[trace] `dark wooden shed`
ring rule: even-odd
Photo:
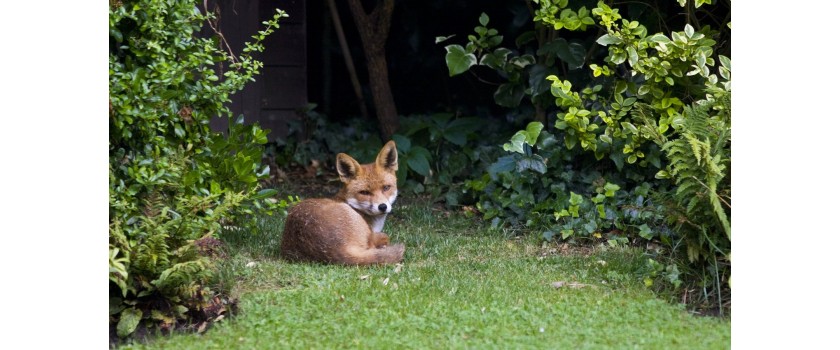
[[[285,11],[289,16],[280,20],[280,27],[264,41],[265,51],[257,56],[264,64],[261,74],[256,77],[256,81],[247,84],[243,91],[233,95],[230,107],[235,116],[244,115],[247,122],[258,122],[263,128],[270,129],[269,140],[285,137],[287,128],[287,121],[297,117],[297,111],[307,103],[306,5],[305,0],[216,0],[220,10],[219,28],[234,52],[240,53],[246,41],[253,41],[252,36],[265,27],[262,22],[272,18],[277,8]],[[216,118],[211,121],[211,127],[218,131],[224,131],[227,127],[225,119]]]

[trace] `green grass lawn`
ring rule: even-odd
[[[421,205],[397,206],[398,213],[389,217],[384,230],[392,236],[392,241],[406,243],[406,257],[402,266],[353,267],[287,263],[278,258],[282,219],[265,219],[261,234],[225,233],[222,238],[230,245],[231,258],[222,265],[224,281],[240,301],[240,313],[213,326],[206,333],[162,337],[143,345],[129,345],[122,348],[209,349],[333,349],[340,348],[383,349],[415,348],[426,349],[567,349],[590,348],[607,349],[726,349],[730,347],[730,320],[693,316],[679,306],[657,298],[635,274],[646,263],[639,250],[628,248],[597,248],[589,253],[562,253],[536,239],[510,239],[475,220]],[[557,289],[555,282],[566,283]]]

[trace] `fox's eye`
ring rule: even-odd
[[[382,190],[385,191],[386,191],[390,190],[391,186],[390,185],[387,185],[383,186]]]
[[[364,190],[359,192],[361,193],[360,194],[367,196],[373,195],[372,194],[370,191]]]

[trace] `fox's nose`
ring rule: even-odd
[[[386,204],[382,203],[384,204],[380,204],[378,207],[379,210],[384,213],[385,211],[386,213],[387,208],[388,208]]]

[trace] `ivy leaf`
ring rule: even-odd
[[[583,67],[586,54],[586,50],[582,44],[576,43],[570,43],[568,47],[568,55],[563,51],[559,52],[558,55],[561,59],[568,63],[570,69],[578,69]]]
[[[443,137],[447,140],[457,145],[462,146],[466,144],[468,134],[473,132],[482,127],[483,123],[481,119],[473,117],[469,117],[465,118],[461,118],[453,120],[447,125],[443,132]]]
[[[542,123],[534,121],[536,122],[530,122],[526,127],[525,133],[526,137],[525,143],[526,142],[533,147],[535,145],[540,133],[544,127]]]
[[[515,57],[510,60],[510,63],[520,68],[525,68],[525,67],[536,63],[536,59],[532,55],[528,54],[520,56],[516,57]]]
[[[549,133],[541,134],[542,137],[539,140],[539,146],[537,146],[541,149],[548,149],[552,147],[556,144],[558,143],[558,141],[555,137],[555,136]]]
[[[501,84],[494,94],[494,101],[501,106],[512,108],[518,107],[525,94],[525,87],[521,84],[508,82],[510,83]]]
[[[395,134],[391,137],[395,142],[398,150],[407,150],[411,148],[411,143],[410,139],[400,134]]]
[[[616,191],[620,189],[619,185],[613,184],[608,182],[604,187],[605,191],[605,196],[608,197],[614,197]]]
[[[498,173],[505,172],[510,172],[514,170],[516,165],[515,159],[513,155],[509,155],[507,156],[501,157],[494,163],[490,165],[487,169],[489,175],[494,181],[498,180]]]
[[[443,137],[450,142],[459,146],[465,146],[467,139],[467,131],[463,129],[459,128],[446,128],[443,133]]]
[[[447,53],[445,57],[450,76],[454,76],[462,73],[466,71],[471,67],[477,64],[477,59],[475,55],[471,53],[468,54],[462,46],[458,45],[448,45],[446,47]]]
[[[453,35],[445,36],[439,36],[435,38],[435,42],[436,44],[447,40],[455,36],[454,33]]]
[[[555,235],[555,233],[551,231],[544,231],[543,234],[543,239],[546,241],[551,241],[551,240]]]
[[[591,220],[585,224],[584,225],[584,229],[590,234],[594,233],[597,228],[597,224],[595,221]]]
[[[504,48],[497,48],[494,52],[483,55],[479,63],[481,65],[489,67],[495,69],[503,69],[507,61],[507,56],[510,56],[511,50]]]
[[[644,238],[648,240],[652,239],[653,235],[651,230],[649,226],[646,224],[642,224],[644,225],[639,226],[639,231],[640,229],[639,235]]]
[[[574,206],[577,206],[581,204],[583,200],[583,199],[582,195],[578,194],[577,194],[574,192],[570,192],[570,196],[569,203]]]
[[[513,151],[524,155],[524,144],[527,138],[525,132],[520,130],[515,134],[511,138],[510,142],[503,145],[503,149],[509,152]]]
[[[583,65],[586,52],[585,48],[580,43],[568,43],[564,38],[558,38],[544,45],[536,52],[540,55],[551,54],[559,58],[568,64],[570,69],[580,69]]]
[[[599,204],[596,206],[599,214],[599,218],[604,219],[608,218],[607,217],[604,206],[603,204]]]
[[[572,229],[563,229],[565,230],[561,230],[562,235],[561,235],[564,240],[574,234],[574,230]]]
[[[532,155],[524,157],[516,163],[517,167],[517,171],[521,172],[525,170],[533,170],[541,174],[545,174],[547,167],[544,158],[536,154],[532,154]]]
[[[524,147],[526,142],[533,147],[537,142],[537,141],[543,128],[543,124],[539,122],[530,122],[524,130],[519,130],[510,138],[510,142],[503,145],[504,151],[511,151],[522,154],[525,153]]]

